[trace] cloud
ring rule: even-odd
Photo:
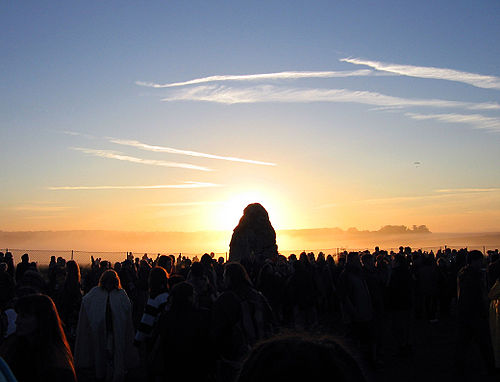
[[[323,209],[350,205],[367,204],[375,204],[400,203],[416,201],[421,201],[437,199],[443,199],[457,197],[464,194],[470,194],[492,192],[496,192],[500,191],[500,188],[464,188],[462,189],[440,189],[434,190],[435,194],[408,196],[401,196],[384,198],[380,198],[357,200],[335,203],[330,203],[318,206],[317,209]]]
[[[116,144],[134,147],[144,150],[156,152],[161,152],[199,157],[223,160],[230,161],[247,163],[261,165],[272,166],[276,166],[276,163],[264,162],[255,160],[245,159],[234,157],[229,157],[186,150],[182,150],[168,147],[152,145],[146,144],[138,141],[132,140],[126,140],[111,138],[109,138],[109,141]]]
[[[156,207],[175,207],[194,206],[215,205],[219,205],[225,203],[221,201],[200,201],[198,202],[187,202],[167,203],[159,203],[147,204],[147,206]]]
[[[442,198],[449,197],[449,195],[421,195],[419,196],[405,196],[397,197],[379,198],[359,200],[349,201],[338,203],[330,203],[318,206],[317,208],[322,209],[342,206],[346,205],[369,204],[379,204],[394,203],[414,201],[420,200],[433,199],[437,199]]]
[[[472,114],[468,115],[464,114],[430,114],[408,113],[404,113],[408,117],[417,120],[436,120],[441,122],[450,123],[458,123],[471,125],[476,128],[493,130],[496,131],[500,131],[500,119],[498,118],[489,117],[477,114]]]
[[[185,163],[172,162],[160,160],[155,160],[139,158],[121,154],[117,152],[105,150],[88,149],[88,148],[73,147],[72,149],[78,151],[91,155],[103,158],[113,159],[148,165],[167,167],[183,168],[188,169],[204,171],[214,171],[208,168]]]
[[[316,78],[334,78],[360,76],[368,76],[373,74],[373,71],[365,69],[366,70],[346,71],[291,71],[271,73],[240,75],[217,75],[194,79],[182,82],[169,83],[165,84],[161,84],[150,82],[136,81],[136,85],[156,88],[164,88],[175,87],[198,84],[213,82],[232,81],[247,81],[266,80],[289,79]]]
[[[54,206],[32,205],[21,205],[19,206],[15,206],[10,208],[11,210],[20,211],[44,212],[54,212],[66,210],[74,208],[75,207],[61,206]]]
[[[413,99],[401,98],[368,91],[354,91],[345,89],[299,88],[286,88],[269,85],[241,88],[237,88],[222,86],[209,86],[205,85],[189,88],[174,91],[170,96],[162,99],[166,102],[173,101],[202,101],[226,104],[274,102],[292,102],[296,103],[305,102],[344,102],[365,104],[374,106],[398,108],[409,107],[434,107],[480,109],[500,109],[500,105],[495,103],[475,103],[433,99]]]
[[[122,189],[126,190],[151,189],[184,189],[205,188],[220,187],[221,185],[212,183],[202,182],[186,181],[181,184],[155,185],[148,185],[126,186],[54,186],[46,188],[52,190],[109,190]]]
[[[500,89],[500,77],[488,75],[484,75],[443,68],[429,67],[425,67],[409,65],[401,65],[360,59],[358,58],[345,58],[340,60],[341,61],[357,65],[363,65],[371,67],[377,70],[383,71],[406,76],[421,78],[438,79],[459,82],[471,85],[479,88],[496,89]]]
[[[500,191],[500,188],[460,188],[456,189],[440,189],[434,190],[435,192],[440,193],[475,193],[492,192],[496,192]]]

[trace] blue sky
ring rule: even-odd
[[[0,171],[3,181],[0,193],[1,230],[81,228],[86,229],[180,230],[229,229],[247,201],[262,201],[280,228],[348,226],[375,229],[384,224],[426,224],[434,231],[497,230],[500,216],[499,148],[500,104],[500,6],[499,2],[442,1],[431,4],[412,2],[312,2],[286,1],[238,2],[194,2],[152,1],[145,5],[134,2],[3,2],[0,6],[0,132]],[[249,75],[285,72],[313,72],[310,77],[293,74],[261,79],[230,79],[171,87],[152,87],[214,76]],[[275,166],[167,152],[158,147],[269,163]],[[156,151],[139,147],[137,143],[157,146]],[[178,167],[179,163],[214,171]],[[327,76],[317,72],[336,72]]]

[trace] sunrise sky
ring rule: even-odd
[[[376,230],[385,224],[427,225],[432,232],[500,231],[500,2],[445,1],[433,2],[369,1],[81,1],[36,1],[0,2],[0,231],[89,229],[153,231],[229,230],[235,227],[246,203],[262,202],[276,229],[334,227]]]

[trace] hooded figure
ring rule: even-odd
[[[133,343],[134,337],[131,304],[126,292],[121,288],[119,277],[114,270],[107,270],[101,276],[98,286],[91,289],[89,293],[83,297],[78,322],[75,349],[75,365],[77,369],[90,369],[94,372],[97,379],[116,382],[123,381],[127,370],[136,367],[138,363],[138,355]]]

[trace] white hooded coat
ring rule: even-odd
[[[97,378],[105,378],[109,381],[118,382],[123,381],[127,370],[137,366],[139,360],[137,351],[133,345],[134,331],[132,320],[131,303],[124,289],[116,289],[109,292],[101,287],[95,287],[83,297],[78,322],[74,356],[76,369],[90,369],[94,371]],[[108,298],[112,317],[112,337],[106,330],[106,314]],[[112,354],[112,367],[107,360],[110,350]]]

